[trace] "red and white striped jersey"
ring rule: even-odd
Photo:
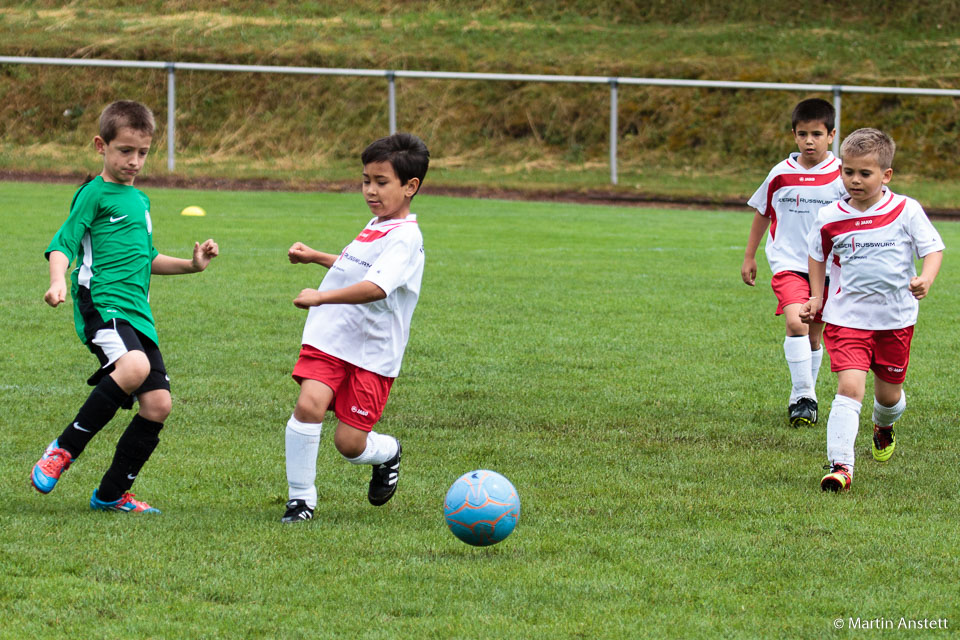
[[[387,294],[386,298],[366,304],[334,304],[311,307],[304,328],[302,342],[359,367],[389,377],[397,377],[409,336],[410,322],[419,297],[424,263],[423,240],[414,213],[405,218],[388,220],[380,223],[374,217],[360,233],[341,253],[322,280],[318,290],[324,291],[342,288],[364,281],[373,282]]]
[[[909,290],[909,282],[916,274],[914,260],[944,249],[944,244],[919,203],[911,198],[895,194],[884,187],[880,201],[864,213],[854,209],[845,199],[822,208],[808,237],[809,255],[821,262],[832,253],[830,269],[830,289],[823,314],[824,322],[850,328],[873,330],[899,329],[915,325],[920,305]]]
[[[800,154],[795,152],[772,169],[761,186],[749,199],[748,204],[770,220],[769,232],[765,247],[765,254],[773,274],[785,271],[797,271],[806,273],[808,269],[806,239],[820,208],[837,200],[846,195],[840,173],[840,162],[829,150],[824,161],[810,169],[806,169],[798,162]]]

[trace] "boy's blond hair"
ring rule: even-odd
[[[842,143],[840,151],[841,159],[849,157],[860,157],[874,153],[881,168],[885,170],[891,168],[896,148],[895,142],[889,135],[875,128],[860,128],[849,134]]]
[[[120,129],[126,127],[148,135],[152,137],[155,131],[155,120],[152,111],[141,103],[134,101],[123,100],[113,102],[106,107],[101,114],[99,122],[99,136],[108,144],[116,137]]]

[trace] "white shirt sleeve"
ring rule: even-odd
[[[420,233],[414,228],[411,233],[398,229],[387,235],[387,245],[381,254],[367,271],[364,280],[372,282],[382,289],[388,296],[396,289],[408,283],[423,259],[423,247]]]
[[[909,230],[914,243],[917,257],[922,258],[931,253],[943,250],[945,246],[939,234],[929,220],[922,208],[918,203],[911,203],[916,205],[910,207]]]
[[[759,188],[757,189],[747,202],[748,206],[756,209],[759,214],[766,217],[770,217],[767,208],[768,190],[771,182],[772,172],[766,178]]]

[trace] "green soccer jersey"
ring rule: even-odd
[[[149,304],[149,291],[152,261],[158,253],[153,245],[149,198],[136,187],[105,181],[99,176],[84,185],[75,193],[68,218],[55,235],[45,253],[48,258],[51,251],[60,251],[77,264],[71,275],[76,330],[82,341],[88,345],[100,324],[114,318],[126,320],[136,329],[158,344],[157,334]]]

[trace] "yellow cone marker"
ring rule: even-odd
[[[205,216],[206,214],[205,210],[198,206],[188,206],[181,211],[181,215],[186,216]]]

